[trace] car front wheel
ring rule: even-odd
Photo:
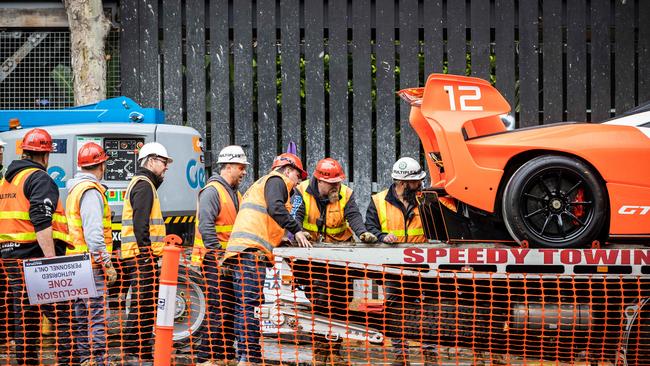
[[[502,213],[505,224],[512,237],[519,242],[526,240],[531,247],[589,247],[593,241],[599,239],[607,220],[607,201],[605,189],[591,167],[579,160],[571,157],[552,155],[543,155],[535,158],[522,165],[510,178],[503,193]]]

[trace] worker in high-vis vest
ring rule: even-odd
[[[14,259],[24,259],[63,256],[70,241],[65,213],[59,198],[59,191],[55,182],[47,173],[50,154],[53,150],[52,138],[48,132],[42,129],[37,128],[27,131],[20,145],[22,159],[12,161],[0,186],[0,249],[9,283],[9,295],[12,301],[13,325],[13,336],[15,344],[15,360],[18,365],[41,365],[40,351],[42,344],[40,320],[42,316],[47,317],[53,324],[55,330],[56,364],[71,364],[70,301],[63,301],[50,304],[30,305],[23,278],[21,265]]]
[[[78,299],[73,303],[75,316],[73,320],[73,332],[75,341],[74,364],[87,365],[107,365],[107,323],[106,308],[107,288],[117,280],[117,274],[111,262],[112,245],[111,211],[105,194],[106,189],[100,182],[106,169],[106,162],[109,158],[101,146],[93,142],[88,142],[79,148],[77,156],[77,166],[81,169],[67,183],[68,195],[66,202],[66,215],[68,222],[69,234],[74,248],[68,249],[68,254],[91,253],[94,279],[98,297]]]
[[[235,295],[235,332],[240,366],[261,364],[260,325],[255,312],[261,304],[267,267],[273,266],[274,262],[273,248],[280,246],[287,231],[293,234],[298,246],[310,248],[309,233],[302,231],[300,224],[289,213],[291,196],[297,184],[308,176],[299,157],[290,153],[283,153],[274,159],[270,173],[257,180],[244,195],[227,247],[226,262],[233,275]]]
[[[319,161],[316,165],[312,178],[304,181],[298,185],[297,189],[301,196],[296,213],[296,220],[302,223],[303,230],[309,232],[313,241],[334,243],[355,241],[353,234],[363,242],[372,243],[377,241],[377,237],[367,231],[352,189],[342,183],[345,178],[345,173],[340,163],[332,158],[326,158]],[[336,318],[336,314],[347,314],[348,298],[353,295],[353,286],[345,286],[346,280],[346,275],[344,271],[339,272],[335,269],[329,270],[323,267],[323,271],[327,276],[319,274],[319,270],[311,271],[313,267],[306,273],[296,273],[303,278],[309,278],[307,294],[317,293],[330,301],[327,307],[319,308],[320,303],[313,302],[317,311],[322,312],[332,318]],[[317,338],[312,352],[314,365],[347,365],[340,354],[342,340],[333,341]]]
[[[120,253],[125,284],[136,290],[131,292],[131,307],[125,328],[125,340],[129,341],[123,351],[132,358],[136,358],[140,361],[151,361],[153,357],[153,336],[154,318],[156,306],[155,283],[156,274],[155,269],[156,257],[162,254],[166,232],[157,190],[164,180],[164,176],[172,160],[164,146],[156,142],[145,143],[139,150],[138,155],[139,170],[131,180],[125,193],[122,215],[121,244]]]
[[[232,273],[225,271],[220,263],[232,231],[242,197],[238,189],[247,172],[249,163],[241,146],[231,145],[222,149],[218,156],[216,173],[208,179],[206,186],[200,191],[198,197],[194,244],[192,255],[192,264],[201,266],[207,286],[207,303],[204,327],[200,329],[197,335],[201,340],[196,351],[196,363],[200,366],[223,365],[232,365],[237,363],[234,345],[234,306],[235,302]]]
[[[402,157],[393,164],[391,176],[394,182],[389,188],[372,196],[366,215],[366,227],[384,243],[421,243],[427,241],[422,224],[417,199],[418,193],[422,190],[423,180],[426,174],[415,159],[408,157]],[[387,317],[397,322],[404,318],[400,310],[405,308],[405,303],[418,302],[421,295],[421,290],[399,280],[390,280],[383,283]],[[390,338],[395,355],[394,366],[409,365],[408,350],[408,342],[405,336],[404,328],[398,328],[387,330],[387,334]],[[423,343],[425,365],[432,365],[437,364],[437,346]]]
[[[298,185],[297,190],[301,193],[302,201],[296,213],[296,219],[302,223],[303,230],[309,232],[313,241],[337,242],[353,241],[353,232],[363,242],[376,242],[377,238],[371,233],[367,231],[352,189],[341,183],[345,178],[345,174],[341,165],[336,159],[326,158],[318,161],[312,179],[304,181]]]

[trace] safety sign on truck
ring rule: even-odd
[[[90,256],[87,252],[83,254],[57,257],[26,260],[23,263],[24,276],[30,304],[41,304],[58,302],[75,299],[94,297],[98,296],[95,285]]]

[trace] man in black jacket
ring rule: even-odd
[[[155,142],[146,143],[140,150],[138,157],[140,170],[132,179],[126,191],[122,215],[121,248],[122,267],[125,285],[131,287],[131,309],[127,320],[125,340],[131,341],[125,346],[125,353],[145,361],[153,360],[153,335],[155,307],[155,257],[161,255],[164,244],[163,239],[166,233],[157,191],[172,160],[163,145]]]
[[[27,132],[21,144],[22,152],[21,160],[15,160],[10,164],[5,176],[6,180],[0,187],[0,213],[7,214],[0,216],[0,249],[5,267],[13,305],[14,323],[15,358],[18,365],[40,365],[39,350],[41,346],[40,321],[42,314],[55,324],[56,331],[56,355],[58,364],[69,364],[71,360],[70,333],[70,301],[63,301],[52,304],[30,305],[28,301],[20,263],[15,259],[24,259],[48,257],[65,254],[68,237],[65,215],[59,199],[58,187],[46,171],[52,146],[51,136],[44,129],[34,129]]]

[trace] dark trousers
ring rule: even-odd
[[[42,346],[41,317],[45,316],[52,322],[56,357],[58,365],[71,365],[71,306],[70,301],[37,305],[30,305],[24,283],[21,264],[12,259],[6,259],[5,263],[14,318],[13,336],[15,343],[15,357],[17,365],[38,365],[43,364],[39,354]]]
[[[217,263],[222,251],[210,250],[205,256],[203,263],[203,271],[206,283],[207,302],[206,317],[203,327],[199,330],[200,344],[197,351],[197,363],[204,362],[211,359],[220,360],[231,360],[236,358],[234,345],[235,337],[234,325],[235,299],[232,273]]]
[[[421,302],[422,289],[418,288],[419,284],[417,283],[395,280],[388,280],[384,282],[385,306],[386,317],[393,324],[402,324],[402,326],[392,327],[386,331],[386,335],[391,338],[393,349],[397,355],[404,356],[408,355],[408,341],[409,335],[406,330],[407,319],[404,318],[404,311],[407,305]],[[422,343],[422,349],[436,349],[436,345]]]
[[[106,285],[104,271],[100,268],[93,268],[93,273],[98,297],[79,299],[73,302],[73,311],[74,315],[73,322],[75,345],[74,356],[76,361],[80,363],[93,358],[95,365],[104,366],[108,364],[107,355],[108,347],[106,333],[106,327],[107,323],[106,312],[108,305],[106,299]]]
[[[234,282],[234,293],[236,298],[235,305],[235,330],[238,348],[239,361],[244,362],[261,363],[262,359],[260,339],[261,335],[259,319],[255,317],[255,311],[261,304],[263,297],[263,291],[266,274],[267,262],[268,261],[264,255],[258,252],[244,252],[239,255],[235,263],[231,266]]]
[[[140,359],[149,360],[153,359],[154,329],[154,318],[156,310],[156,294],[154,286],[156,282],[155,259],[149,251],[145,251],[134,258],[123,260],[121,265],[124,277],[124,286],[130,286],[131,290],[130,310],[127,319],[126,326],[124,332],[124,353],[138,356]]]

